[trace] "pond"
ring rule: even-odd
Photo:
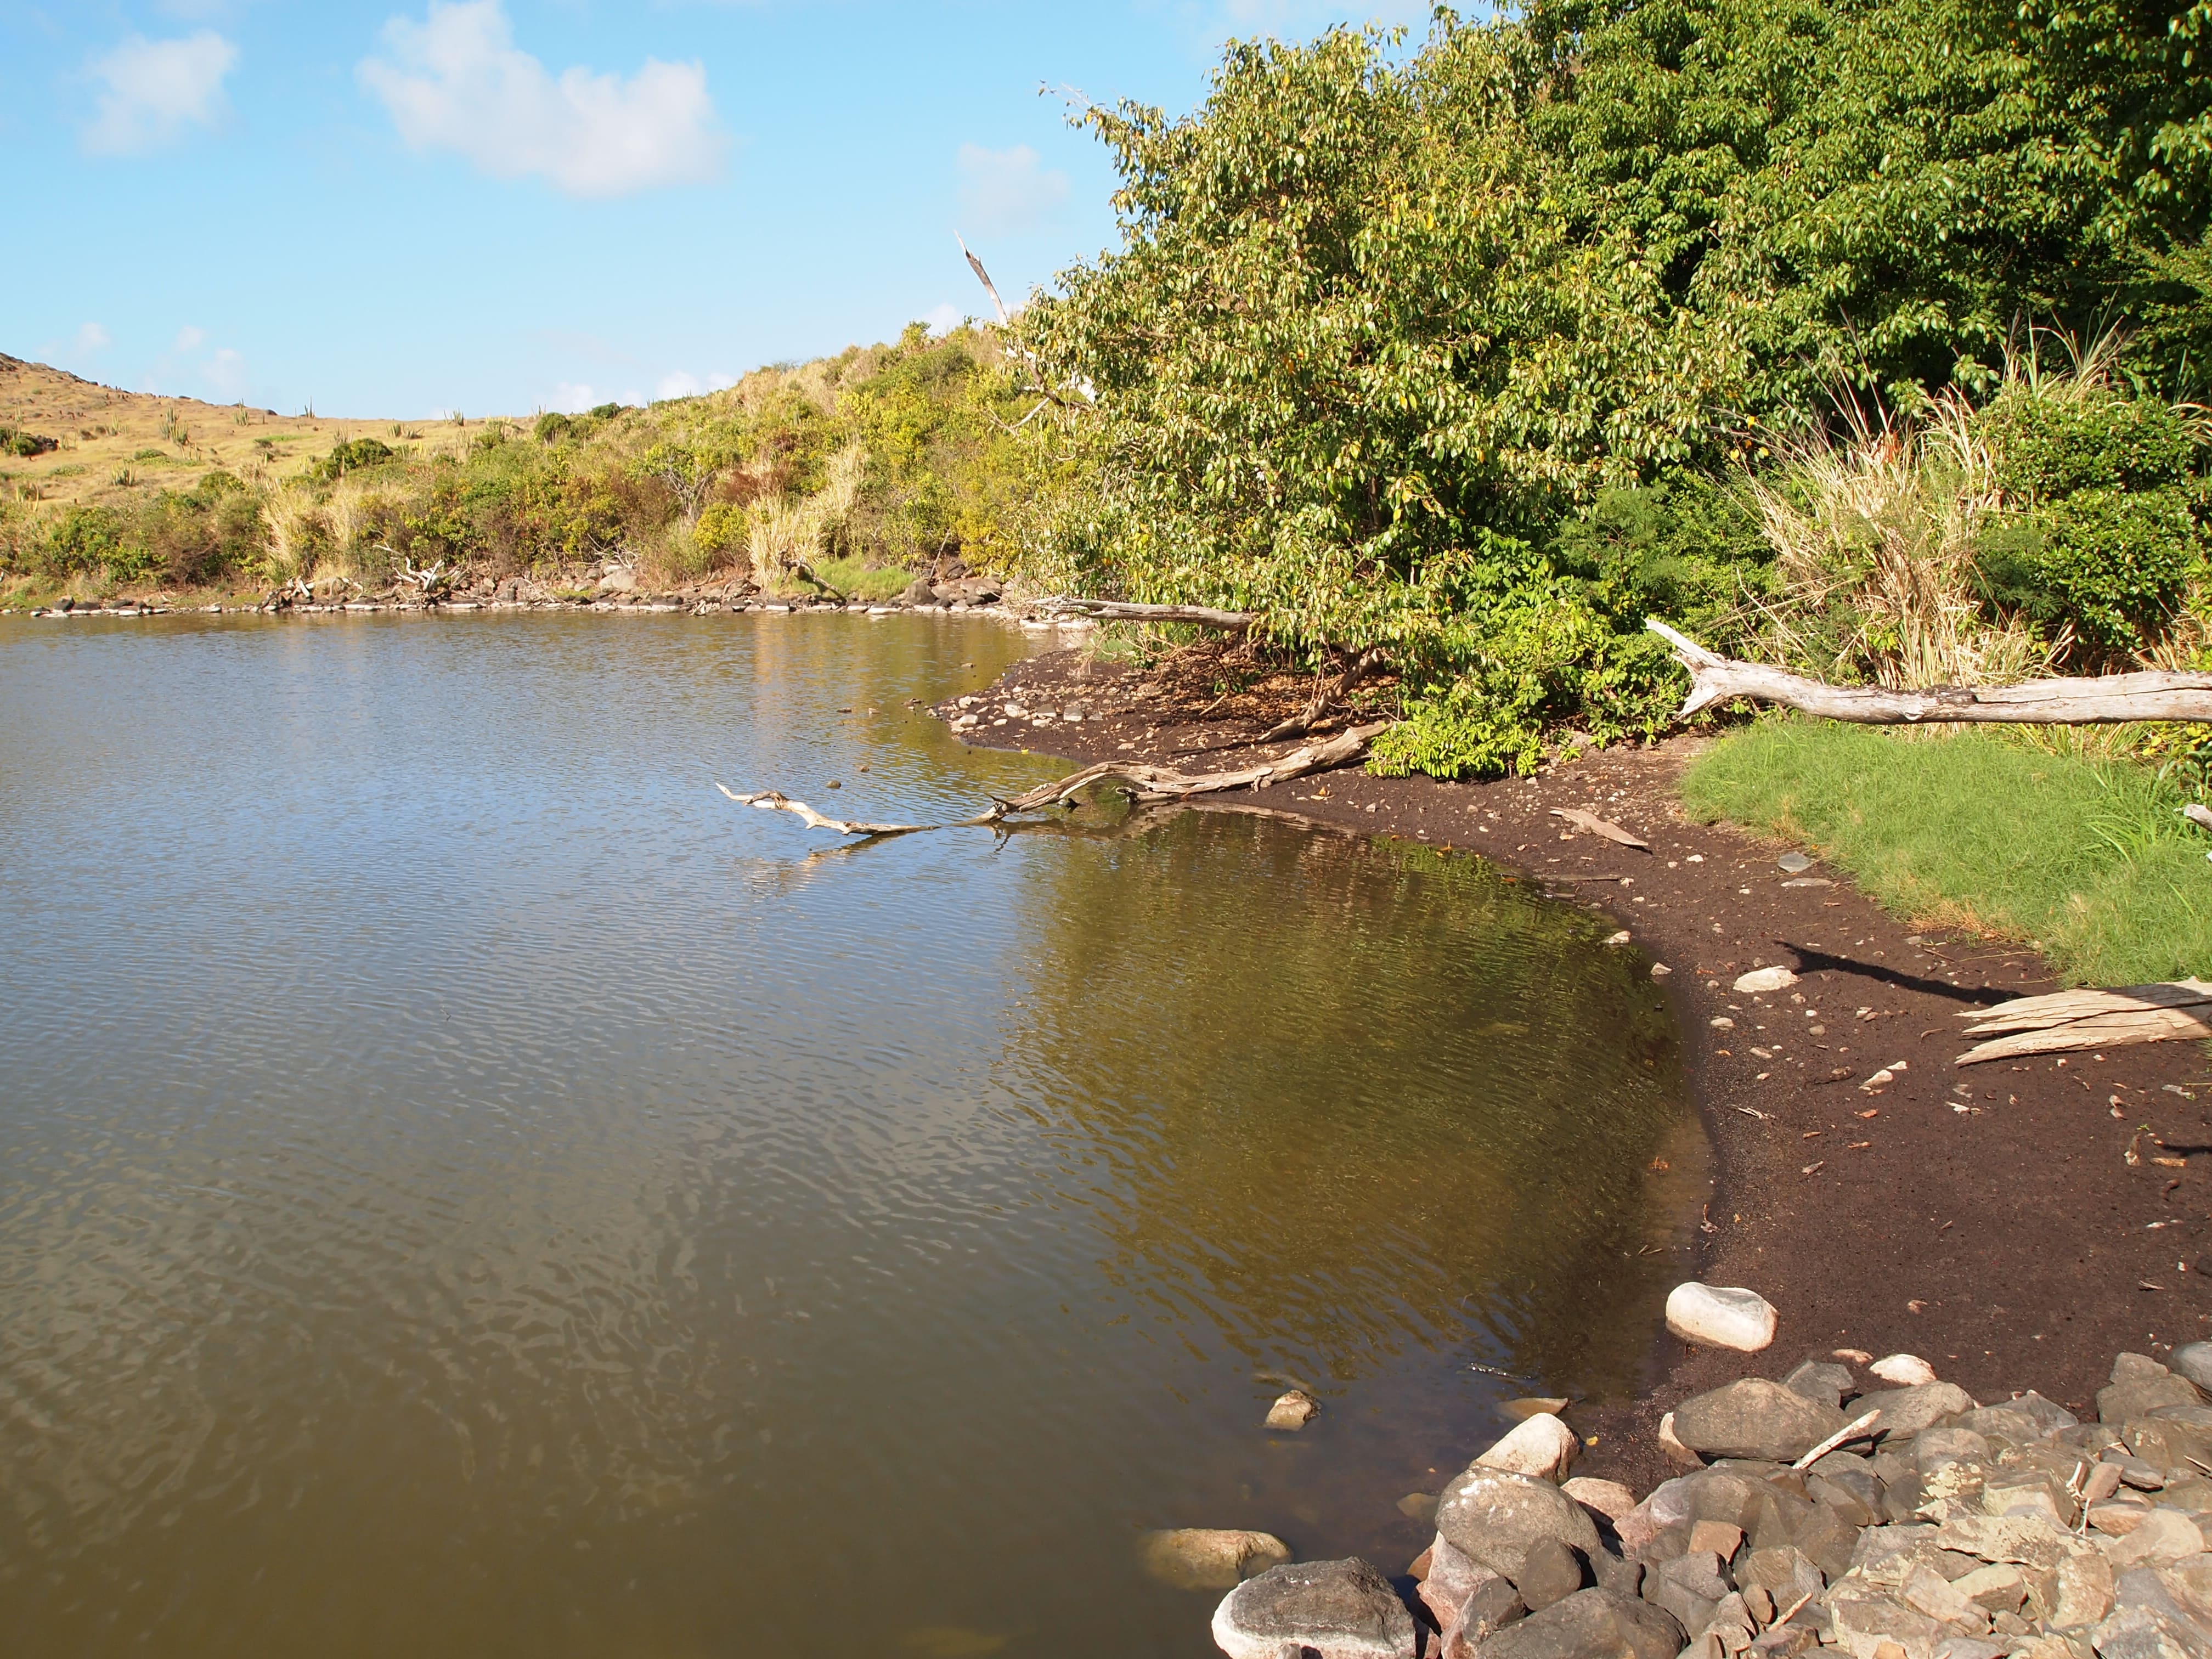
[[[1399,1500],[1442,1483],[1507,1425],[1500,1402],[1533,1392],[1614,1397],[1638,1386],[1702,1146],[1662,999],[1593,916],[1534,897],[1478,860],[1236,811],[1076,815],[1082,830],[948,831],[854,848],[715,791],[768,787],[870,817],[951,817],[1066,769],[1042,757],[963,750],[920,703],[986,684],[1030,646],[975,619],[521,616],[155,619],[0,623],[0,1626],[22,1654],[541,1656],[1203,1656],[1213,1597],[1147,1577],[1138,1540],[1161,1526],[1259,1527],[1310,1558],[1359,1552],[1398,1572],[1427,1537]],[[1325,1408],[1297,1434],[1263,1430],[1268,1402],[1294,1379]]]

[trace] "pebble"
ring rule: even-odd
[[[1753,969],[1741,975],[1733,983],[1733,988],[1739,993],[1759,993],[1789,988],[1798,982],[1798,976],[1793,970],[1778,966]]]
[[[1294,1389],[1284,1393],[1273,1402],[1266,1418],[1265,1426],[1272,1430],[1295,1431],[1302,1429],[1321,1410],[1319,1402],[1304,1390]]]

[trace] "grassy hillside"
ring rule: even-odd
[[[966,328],[939,339],[915,324],[896,342],[756,372],[729,390],[641,409],[607,404],[585,414],[413,422],[324,418],[121,392],[40,366],[0,358],[0,595],[15,599],[247,589],[295,580],[382,588],[404,572],[440,565],[482,575],[549,577],[611,562],[635,568],[641,583],[663,589],[708,581],[787,589],[816,576],[848,590],[896,592],[920,568],[1002,568],[1012,562],[1048,492],[1034,438],[1019,433],[1016,379],[992,335]]]

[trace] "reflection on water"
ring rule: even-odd
[[[1133,1542],[1155,1525],[1264,1526],[1310,1555],[1367,1550],[1395,1570],[1420,1541],[1395,1504],[1499,1431],[1493,1403],[1528,1386],[1586,1395],[1628,1388],[1650,1333],[1667,1236],[1645,1171],[1687,1145],[1670,1030],[1649,983],[1583,919],[1499,884],[1479,862],[1228,812],[1181,812],[1043,835],[963,831],[836,849],[787,817],[731,806],[713,779],[905,819],[955,816],[1054,772],[1041,757],[963,752],[909,702],[985,684],[1023,647],[988,625],[917,619],[538,617],[16,625],[0,634],[0,1623],[22,1653],[700,1655],[1205,1653],[1205,1601],[1144,1579]],[[1316,1390],[1328,1409],[1299,1436],[1256,1427],[1283,1378]]]

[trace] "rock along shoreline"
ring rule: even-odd
[[[1233,1659],[1787,1659],[1827,1650],[1856,1659],[2203,1659],[2212,1641],[2212,1342],[2178,1349],[2172,1364],[2123,1352],[2087,1421],[2031,1390],[1982,1403],[1916,1356],[1839,1349],[1808,1358],[1779,1378],[1747,1377],[1686,1400],[1668,1417],[1667,1440],[1686,1469],[1638,1497],[1620,1482],[1569,1475],[1579,1443],[1571,1432],[1527,1433],[1557,1419],[1533,1417],[1453,1480],[1440,1497],[1434,1540],[1397,1582],[1358,1559],[1267,1565],[1228,1591],[1211,1620],[1215,1643]]]

